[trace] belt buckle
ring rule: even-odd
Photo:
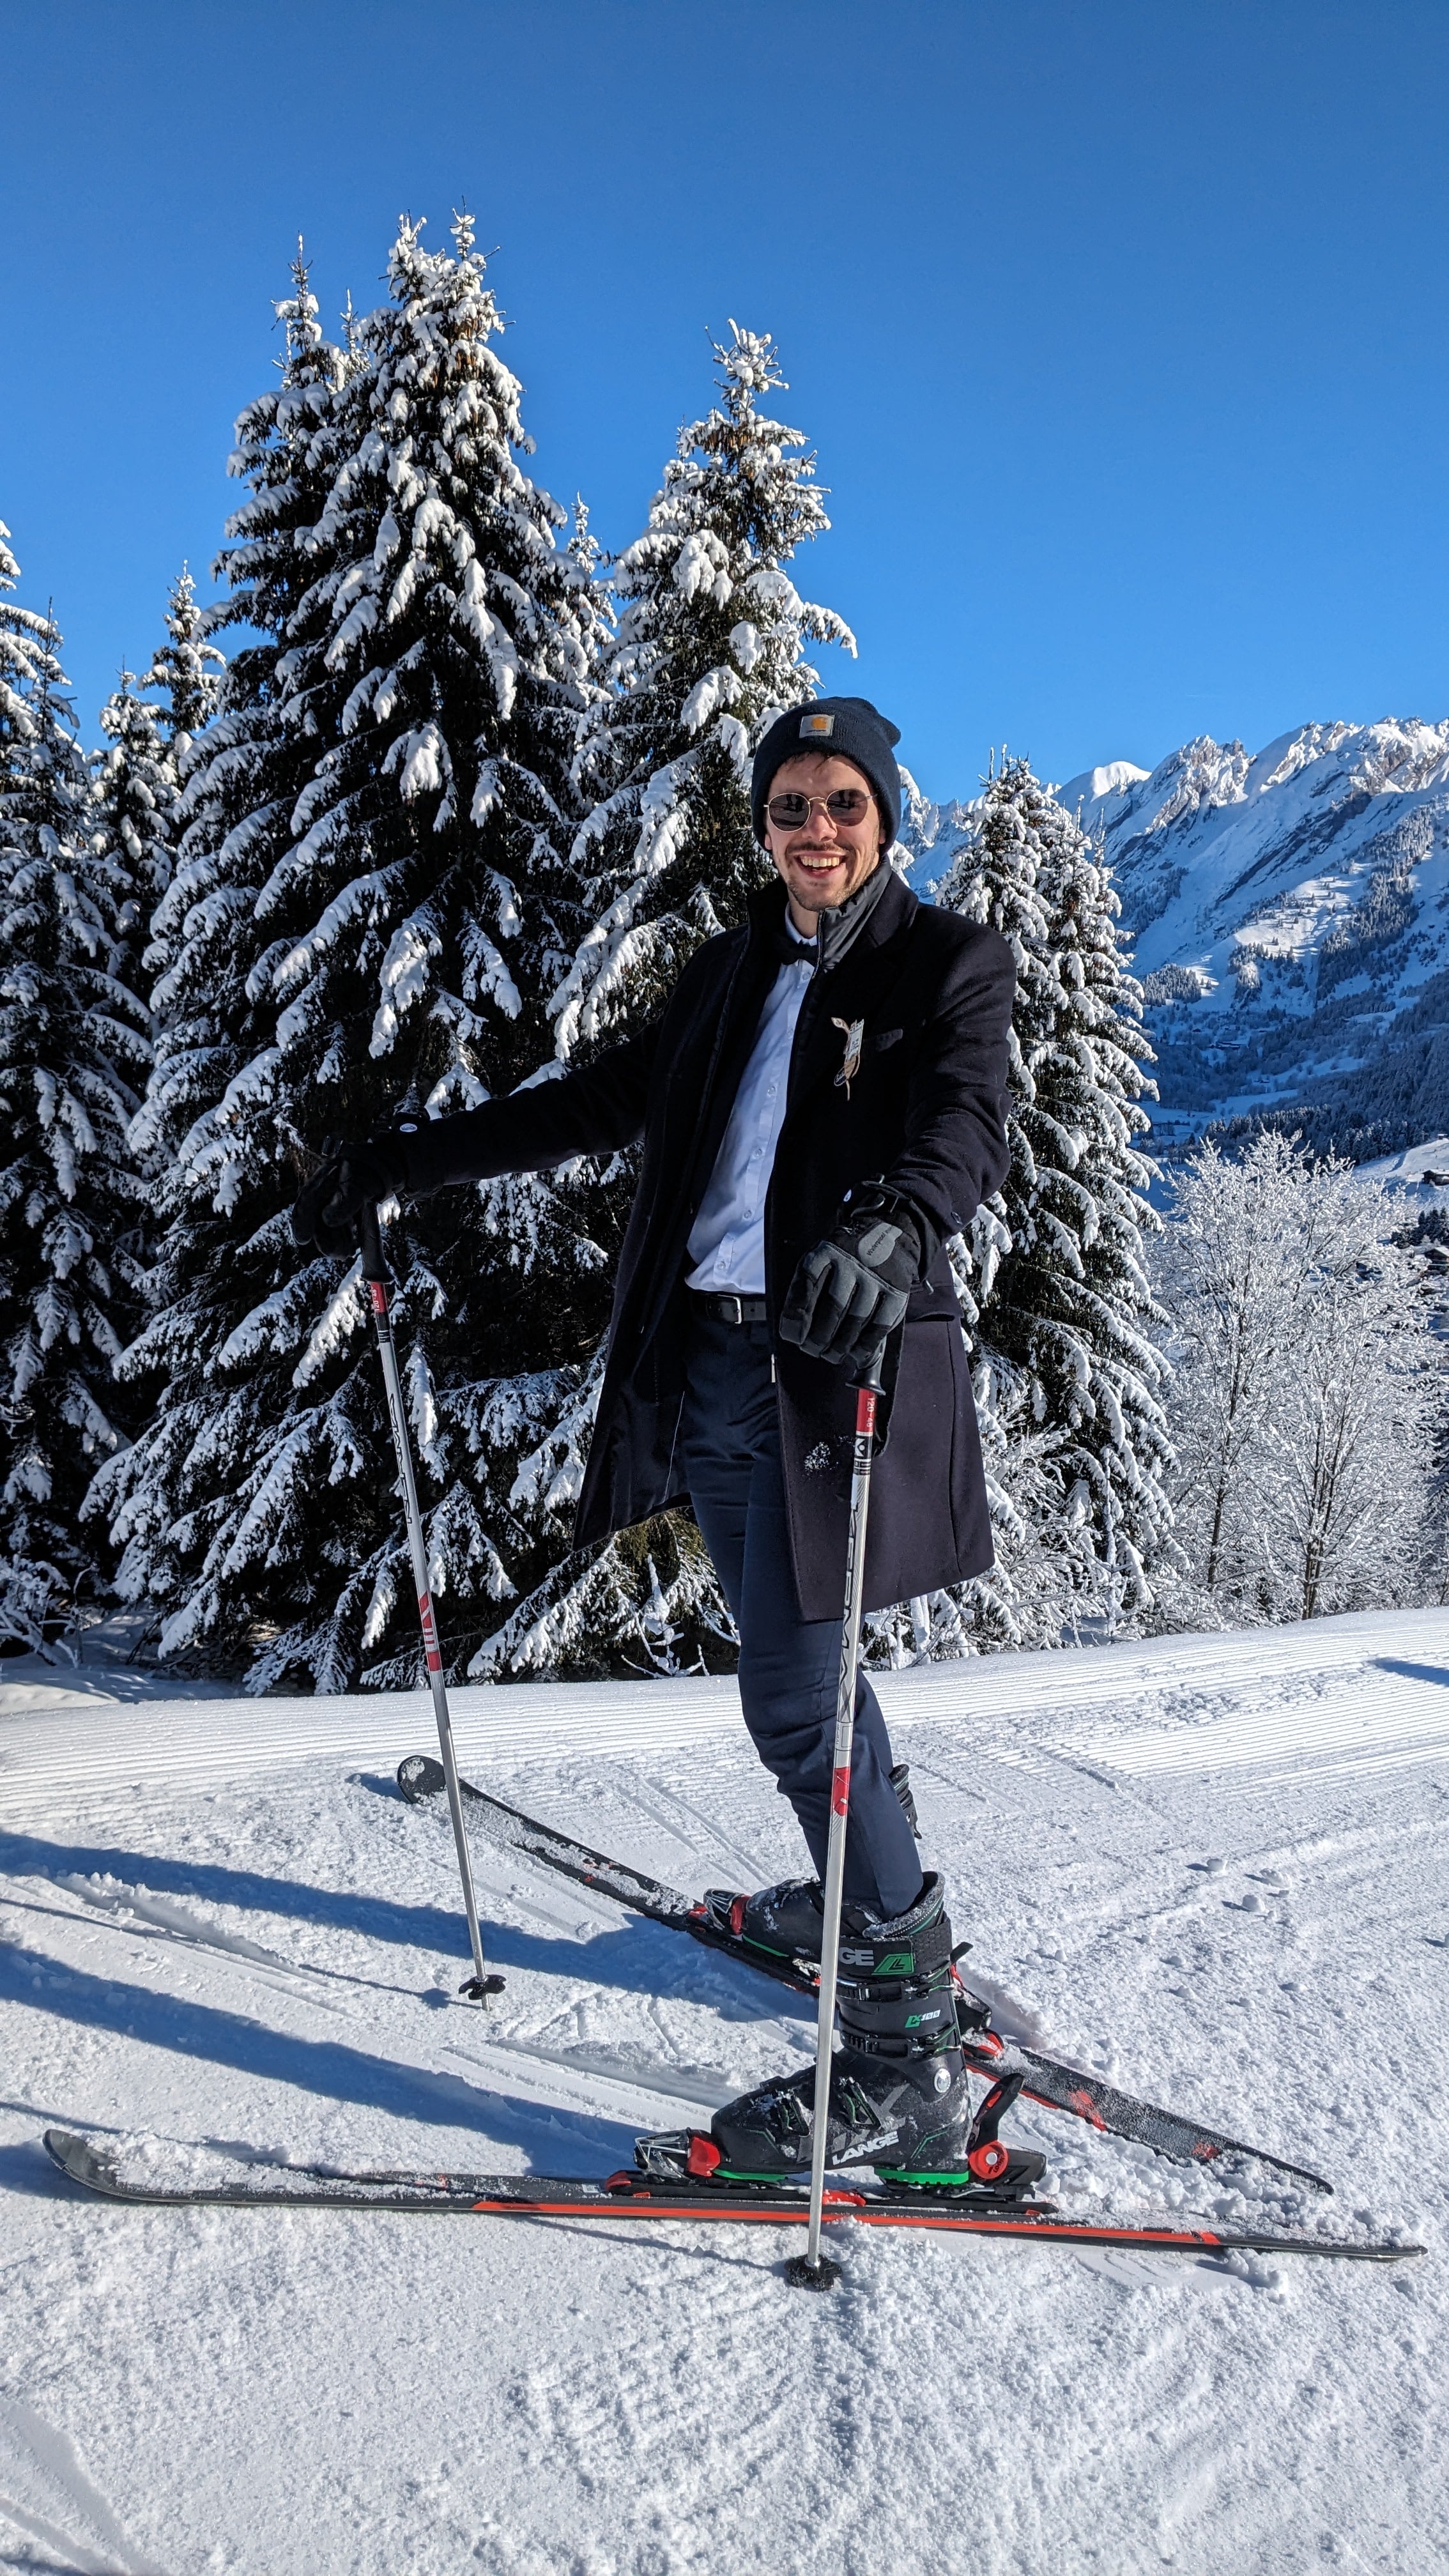
[[[721,1292],[720,1303],[722,1308],[733,1307],[733,1314],[722,1313],[721,1320],[736,1326],[743,1326],[743,1300],[740,1295]]]

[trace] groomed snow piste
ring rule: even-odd
[[[810,2051],[809,2012],[749,1972],[474,1841],[490,1947],[508,1988],[487,2014],[453,2000],[466,1960],[447,1815],[402,1806],[391,1779],[401,1754],[435,1749],[427,1696],[290,1701],[181,1695],[107,1671],[0,1667],[0,2147],[6,2304],[0,2335],[0,2567],[119,2576],[695,2576],[956,2576],[1420,2570],[1446,2565],[1445,2121],[1449,1956],[1449,1611],[1423,1611],[898,1673],[882,1692],[977,1981],[998,1996],[1001,2025],[1334,2177],[1332,2204],[1230,2188],[1039,2110],[1012,2131],[1049,2152],[1054,2193],[1069,2208],[1408,2232],[1430,2251],[1395,2267],[1179,2260],[839,2230],[846,2281],[829,2300],[787,2289],[780,2231],[272,2213],[135,2211],[85,2199],[47,2166],[41,2128],[137,2132],[294,2161],[599,2174],[628,2159],[636,2129],[679,2124]],[[463,1692],[455,1708],[464,1769],[525,1809],[678,1885],[755,1885],[800,1863],[790,1816],[755,1765],[725,1682]]]

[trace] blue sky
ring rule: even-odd
[[[375,301],[398,211],[427,214],[434,240],[466,200],[505,312],[542,480],[565,500],[582,489],[606,545],[636,534],[678,425],[708,405],[711,338],[733,317],[776,334],[792,386],[783,408],[816,448],[835,526],[802,563],[802,587],[848,616],[862,649],[850,679],[902,723],[902,753],[931,793],[967,792],[1002,741],[1057,779],[1116,756],[1150,763],[1197,731],[1259,744],[1310,717],[1449,714],[1449,276],[1443,102],[1449,95],[1449,11],[1443,0],[1195,5],[1195,0],[732,0],[727,9],[667,0],[447,0],[383,9],[366,0],[0,2],[0,199],[4,228],[0,501],[33,603],[53,597],[86,736],[118,660],[148,654],[180,558],[204,577],[236,494],[223,475],[233,415],[266,381],[279,344],[271,316],[300,229],[325,311]]]

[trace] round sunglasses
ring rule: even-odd
[[[815,807],[820,806],[834,823],[857,824],[864,818],[873,803],[869,791],[859,788],[845,788],[834,791],[827,796],[811,798],[800,792],[785,792],[767,801],[766,811],[769,820],[782,830],[800,829],[808,822]]]

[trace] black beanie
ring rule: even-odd
[[[862,697],[822,697],[781,715],[764,736],[753,757],[751,792],[752,823],[757,840],[765,843],[765,809],[774,775],[787,761],[806,751],[846,758],[863,772],[876,792],[887,827],[887,847],[898,838],[901,800],[900,777],[893,746],[900,740],[900,730]]]

